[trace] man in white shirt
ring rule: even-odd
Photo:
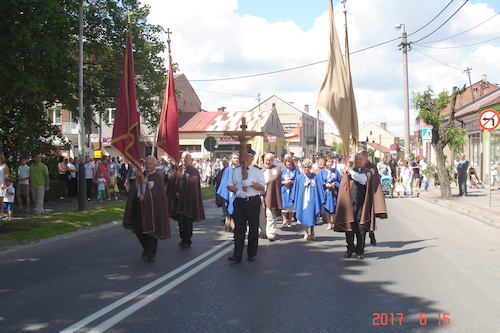
[[[228,180],[227,188],[237,196],[234,202],[234,211],[233,216],[235,224],[234,236],[235,240],[235,246],[233,256],[228,258],[230,261],[241,262],[242,258],[245,238],[247,220],[249,229],[247,253],[249,261],[253,261],[257,253],[258,245],[259,221],[259,213],[261,205],[260,192],[265,189],[265,180],[264,175],[261,169],[251,164],[256,153],[252,149],[248,149],[247,154],[247,179],[242,180],[242,166],[236,167]]]
[[[22,212],[22,203],[21,196],[24,196],[26,203],[26,207],[25,212],[28,213],[29,211],[30,200],[29,197],[29,167],[26,163],[27,161],[26,157],[21,157],[20,161],[21,163],[18,168],[18,172],[17,176],[18,182],[18,189],[16,194],[18,205],[18,209],[16,212]]]
[[[387,164],[387,158],[383,156],[382,161],[380,161],[377,165],[377,169],[380,176],[384,176],[386,175],[391,176],[391,172],[390,168]]]
[[[95,177],[96,170],[95,169],[95,164],[91,161],[89,156],[86,156],[85,159],[85,165],[84,163],[85,169],[86,184],[87,200],[90,201],[91,199],[92,189],[93,185],[93,181]]]

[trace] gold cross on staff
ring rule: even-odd
[[[247,126],[245,117],[242,118],[242,123],[240,127],[242,130],[240,131],[224,132],[224,134],[238,140],[240,143],[240,163],[242,170],[242,178],[243,180],[247,179],[247,150],[246,146],[249,139],[256,136],[265,136],[265,132],[261,132],[249,131],[246,130],[248,126]],[[246,188],[243,189],[245,192]]]
[[[170,34],[174,33],[169,29],[168,27],[166,32],[165,32],[167,35],[167,42],[169,45],[170,48],[170,41],[171,43]]]
[[[131,22],[131,11],[129,10],[127,10],[128,23],[130,26]]]

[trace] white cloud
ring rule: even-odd
[[[265,18],[247,15],[241,16],[233,11],[238,8],[237,0],[185,1],[145,0],[151,7],[150,21],[172,30],[172,56],[188,79],[209,79],[233,77],[260,73],[305,65],[327,59],[329,42],[327,1],[323,13],[318,13],[311,30],[303,31],[292,21],[269,23]],[[493,41],[489,44],[465,48],[444,49],[428,48],[423,46],[444,47],[472,44],[496,37],[500,15],[472,31],[436,44],[414,45],[415,50],[408,52],[410,91],[421,92],[430,84],[436,92],[468,83],[468,77],[459,71],[468,67],[472,68],[472,83],[479,80],[487,73],[489,81],[498,84],[500,64],[500,40]],[[351,62],[360,126],[365,122],[387,122],[389,131],[401,136],[403,132],[403,69],[402,52],[398,48],[400,40],[351,55]],[[306,103],[314,114],[317,94],[326,70],[326,63],[282,73],[237,80],[192,83],[202,102],[202,108],[211,111],[223,106],[231,110],[247,110],[257,105],[255,98],[260,91],[263,99],[276,95],[302,109]],[[378,2],[367,0],[348,1],[349,44],[352,52],[401,36],[401,32],[394,29],[395,23],[405,23],[406,31],[410,34],[427,23],[448,4],[448,0],[434,0],[412,1],[389,0]],[[482,3],[468,4],[437,32],[421,42],[442,39],[469,29],[494,15],[494,10]],[[442,24],[463,2],[454,3],[437,19],[425,29],[409,37],[407,41],[415,41],[425,36]],[[344,16],[339,3],[335,12],[335,21],[341,44],[344,50]],[[452,67],[446,66],[416,51],[424,53]],[[202,90],[230,94],[226,95],[211,93]]]

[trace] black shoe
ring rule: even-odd
[[[182,240],[181,243],[180,241],[178,245],[180,246],[184,245],[183,244]]]
[[[148,257],[147,260],[149,262],[154,262],[155,260],[155,258],[153,257]]]
[[[142,257],[146,257],[147,253],[145,250],[144,250],[142,254]]]
[[[375,238],[375,237],[374,233],[373,235],[370,235],[370,241],[371,245],[376,246],[377,244],[377,242]]]
[[[364,259],[364,254],[358,254],[357,257],[358,260],[360,260]]]
[[[248,261],[254,261],[255,260],[255,256],[251,256],[253,257],[248,257]]]
[[[351,258],[353,252],[349,251],[348,251],[344,254],[344,258]]]
[[[242,261],[242,258],[240,257],[233,256],[228,258],[229,261],[238,262],[238,263]]]
[[[190,247],[192,245],[188,243],[182,243],[181,246],[182,249],[185,249]]]

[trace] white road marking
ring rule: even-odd
[[[194,268],[156,291],[155,292],[122,311],[91,330],[87,333],[102,333],[127,317],[156,299],[197,273],[226,254],[234,249],[234,245],[230,245],[219,253]]]
[[[180,273],[204,258],[219,250],[219,249],[232,242],[232,240],[227,240],[208,251],[195,258],[183,265],[143,287],[129,294],[87,317],[65,329],[60,332],[63,333],[72,333],[76,331],[104,315],[130,301],[136,297],[144,293],[150,289]],[[232,246],[232,245],[223,251],[223,254],[227,253]],[[208,261],[213,263],[213,258]],[[216,257],[218,258],[222,255],[218,255]],[[202,267],[203,269],[206,265]],[[179,280],[177,279],[173,281]]]

